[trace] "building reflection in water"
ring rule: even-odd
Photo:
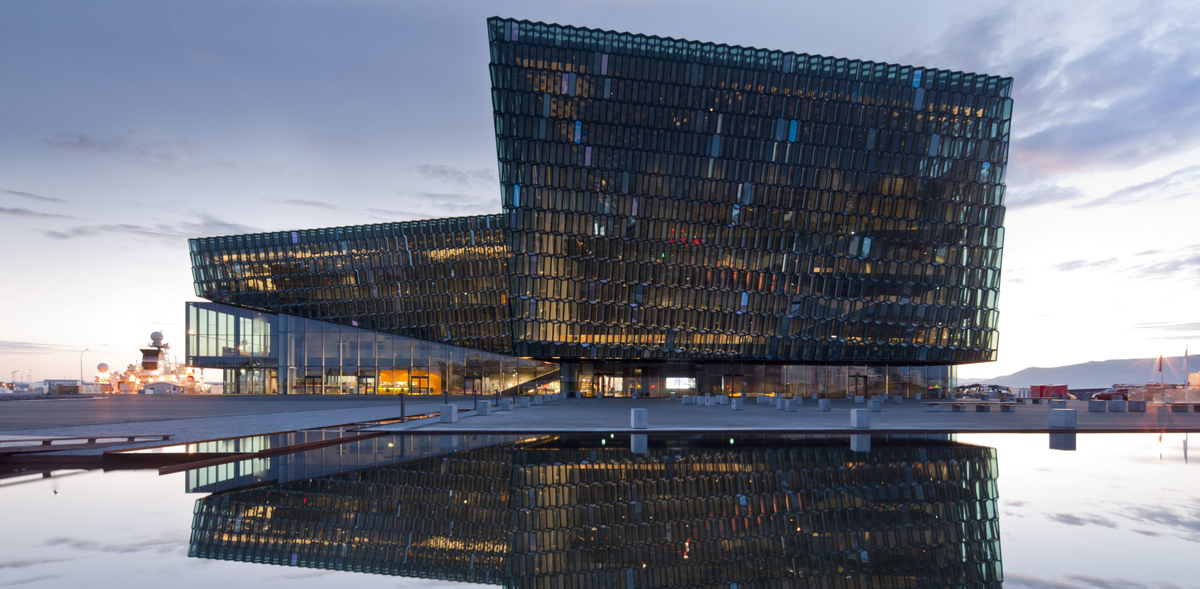
[[[852,452],[847,437],[650,437],[644,452],[630,452],[630,436],[563,436],[496,445],[354,472],[215,494],[197,501],[189,556],[530,588],[769,587],[1000,587],[1002,579],[997,507],[996,450],[946,440],[875,438],[870,453]]]

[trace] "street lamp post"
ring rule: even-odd
[[[82,394],[84,385],[83,376],[83,354],[91,349],[86,349],[80,352],[80,381],[79,390]],[[58,396],[56,388],[56,397]]]
[[[19,371],[19,369],[17,370],[13,370],[10,375],[11,384],[14,391],[15,393],[15,386],[16,382],[15,379],[16,375]]]

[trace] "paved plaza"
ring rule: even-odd
[[[486,433],[637,432],[630,428],[630,409],[643,407],[648,413],[648,427],[643,431],[659,433],[747,432],[866,433],[1040,432],[1069,431],[1049,427],[1049,404],[1017,405],[1014,413],[1001,413],[999,406],[992,406],[990,412],[978,413],[969,401],[964,412],[951,412],[947,405],[938,412],[929,412],[925,402],[906,400],[902,404],[884,403],[879,413],[870,413],[870,430],[851,428],[850,410],[868,408],[851,400],[834,399],[831,412],[820,412],[816,401],[806,400],[792,413],[748,399],[742,411],[733,411],[729,405],[708,407],[664,399],[583,399],[558,401],[548,404],[510,411],[495,411],[489,416],[472,416],[453,423],[442,423],[431,420],[429,425],[420,428],[421,433]],[[1200,431],[1200,412],[1174,413],[1151,404],[1145,413],[1089,413],[1087,401],[1067,401],[1068,408],[1077,410],[1077,432],[1171,432]]]
[[[881,412],[870,414],[870,429],[851,428],[851,411],[868,407],[849,400],[834,399],[831,412],[819,412],[817,402],[807,399],[792,413],[747,399],[742,411],[733,411],[730,406],[683,405],[681,401],[665,399],[568,399],[482,416],[473,411],[460,411],[458,423],[442,423],[437,418],[380,427],[384,431],[460,434],[505,433],[637,432],[660,433],[814,433],[841,434],[864,433],[897,434],[975,432],[1200,432],[1200,412],[1175,413],[1152,404],[1145,413],[1088,413],[1086,401],[1068,401],[1068,407],[1077,410],[1077,426],[1073,431],[1049,428],[1048,404],[1017,405],[1014,413],[1002,413],[996,405],[988,413],[977,413],[969,403],[966,412],[928,411],[925,402],[906,400],[903,404],[883,403]],[[112,396],[89,399],[18,401],[4,403],[0,417],[0,437],[79,436],[170,434],[180,443],[399,418],[401,414],[398,397],[213,396]],[[409,398],[406,402],[406,416],[437,412],[444,400],[437,396]],[[630,429],[630,409],[647,409],[648,425],[645,430]],[[473,397],[453,397],[452,402],[465,410],[474,406]]]

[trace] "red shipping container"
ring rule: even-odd
[[[1068,385],[1031,385],[1031,397],[1038,398],[1045,398],[1068,399]]]

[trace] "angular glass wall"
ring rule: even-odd
[[[243,309],[217,303],[196,302],[187,304],[187,364],[195,367],[225,369],[226,393],[339,394],[528,394],[539,388],[557,388],[558,369],[555,364],[492,353],[286,315]]]
[[[891,366],[770,364],[750,361],[708,362],[666,361],[662,362],[634,361],[577,361],[568,359],[560,361],[562,391],[582,397],[668,397],[672,394],[748,396],[775,394],[791,397],[841,398],[847,395],[888,395],[911,398],[918,394],[925,398],[942,398],[956,386],[956,368],[952,366]]]
[[[873,440],[870,453],[850,452],[846,438],[787,439],[753,436],[651,440],[637,451],[628,436],[574,436],[470,450],[345,474],[214,494],[197,501],[189,549],[190,557],[501,585],[510,588],[710,587],[1001,588],[1002,578],[995,449],[933,440]]]
[[[501,352],[509,351],[507,250],[498,215],[190,239],[196,295],[210,300],[406,336]]]
[[[994,360],[1012,81],[1008,78],[493,18],[489,20],[493,101],[505,220],[509,233],[514,350],[520,356],[594,358],[754,358],[824,362],[964,363]]]

